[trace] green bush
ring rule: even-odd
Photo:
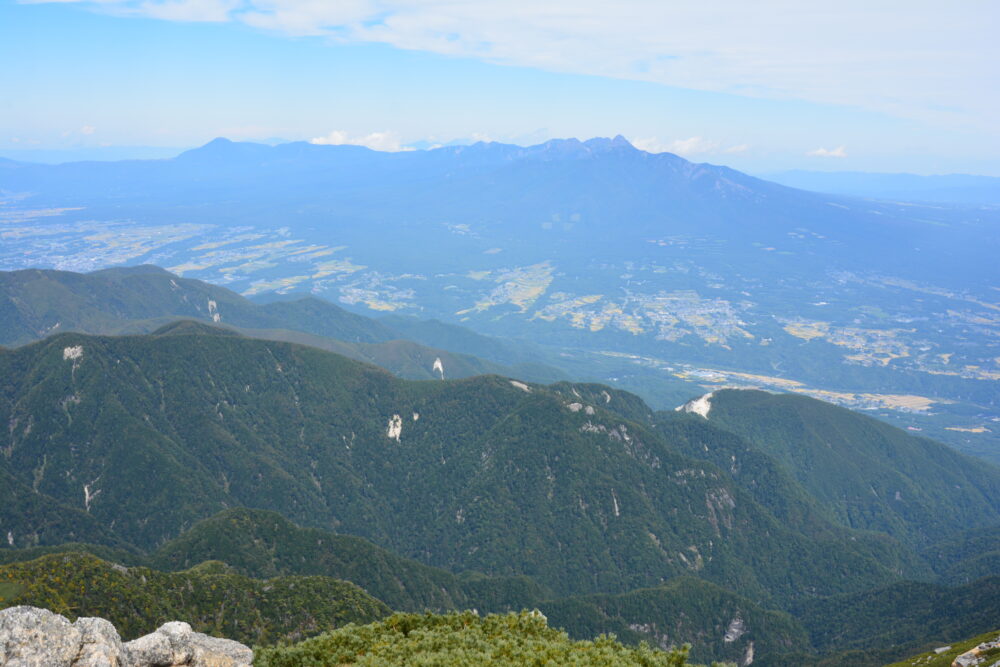
[[[472,612],[461,612],[442,615],[428,614],[395,614],[384,620],[364,626],[350,625],[294,645],[256,649],[255,665],[259,667],[333,667],[349,665],[389,667],[394,665],[468,667],[482,665],[510,666],[539,665],[681,667],[686,664],[687,648],[664,652],[644,644],[634,648],[625,647],[612,636],[602,635],[592,641],[573,641],[563,632],[550,628],[541,612],[534,611],[481,617]]]

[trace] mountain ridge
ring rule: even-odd
[[[819,564],[832,558],[855,564],[847,569],[829,564],[808,576],[818,591],[896,579],[895,571],[841,537],[824,538],[829,549],[782,525],[713,466],[681,456],[648,427],[625,420],[597,404],[585,411],[569,387],[548,389],[494,376],[441,382],[403,382],[384,371],[310,348],[229,336],[88,337],[80,334],[62,334],[0,355],[0,365],[15,383],[0,400],[4,420],[16,424],[8,438],[11,455],[0,464],[23,477],[37,475],[39,492],[75,503],[141,547],[158,543],[229,503],[273,509],[304,523],[356,534],[431,565],[501,574],[533,574],[558,593],[625,590],[695,569],[721,584],[777,599],[796,595],[796,583],[774,568],[792,556],[786,549],[805,549]],[[135,479],[149,485],[145,509],[128,504]],[[669,511],[684,508],[692,518],[682,527]],[[775,543],[762,539],[759,531],[783,536]],[[70,478],[50,475],[49,470],[72,470]],[[151,511],[169,500],[169,515]],[[518,532],[503,527],[516,515]],[[68,440],[87,444],[80,450],[67,447]],[[597,558],[599,571],[579,559]]]
[[[410,379],[462,377],[488,373],[516,375],[530,381],[552,381],[565,378],[564,373],[541,362],[525,363],[520,354],[508,352],[510,345],[451,326],[451,340],[473,339],[478,350],[504,361],[496,362],[407,340],[408,334],[373,318],[358,315],[309,294],[291,301],[256,303],[221,286],[182,278],[152,264],[101,270],[85,274],[35,269],[0,273],[0,343],[17,346],[59,331],[77,331],[94,334],[123,334],[154,333],[173,320],[193,319],[229,327],[241,335],[307,344],[381,366]],[[67,308],[64,303],[75,303],[77,307]]]

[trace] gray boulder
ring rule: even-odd
[[[251,667],[253,660],[253,651],[244,645],[232,640],[215,638],[192,630],[189,624],[181,622],[171,622],[163,625],[155,632],[125,644],[125,649],[134,667]]]
[[[125,648],[131,665],[166,666],[184,663],[175,663],[174,653],[169,640],[166,635],[156,632],[139,638],[126,644]]]
[[[82,618],[71,624],[65,617],[47,610],[26,606],[17,606],[0,611],[0,665],[7,667],[128,667],[119,635],[113,626],[104,619]]]
[[[102,618],[80,618],[72,624],[63,616],[36,607],[20,606],[0,610],[0,664],[4,667],[251,667],[253,660],[253,650],[235,641],[215,638],[193,631],[189,624],[181,622],[166,623],[153,633],[124,644],[113,625]]]
[[[86,617],[81,617],[73,624],[81,633],[82,637],[80,649],[72,667],[131,667],[127,661],[125,651],[118,632],[110,622],[102,618]]]

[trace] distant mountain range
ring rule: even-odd
[[[972,205],[1000,206],[1000,177],[957,174],[927,176],[902,173],[895,174],[862,172],[831,172],[792,170],[761,175],[766,179],[792,187],[811,191],[884,200]]]
[[[872,257],[904,229],[914,245],[923,245],[941,261],[947,257],[924,240],[944,238],[918,219],[927,216],[948,220],[948,214],[928,208],[918,211],[886,204],[867,205],[778,185],[725,167],[693,163],[670,153],[651,154],[636,149],[620,136],[613,139],[555,140],[529,147],[490,143],[397,153],[383,153],[356,146],[321,146],[300,142],[277,145],[238,143],[221,138],[171,159],[43,165],[10,162],[0,178],[0,187],[11,193],[28,192],[34,205],[82,205],[100,212],[105,205],[150,219],[170,209],[203,220],[239,219],[245,224],[259,224],[263,217],[279,215],[294,229],[327,218],[349,245],[372,241],[370,225],[389,232],[395,242],[441,237],[433,221],[467,225],[474,238],[487,233],[503,241],[507,253],[518,239],[525,249],[545,239],[543,251],[568,258],[592,250],[597,242],[611,257],[624,248],[633,255],[633,241],[669,235],[723,233],[729,242],[788,243],[788,232],[804,227],[828,238],[823,259],[847,259],[841,250],[849,249],[854,262]],[[927,260],[902,251],[892,258],[880,257],[884,268],[912,267]],[[455,264],[431,253],[424,255],[439,271]],[[412,269],[425,265],[419,254],[407,258]],[[964,273],[976,268],[955,266]]]

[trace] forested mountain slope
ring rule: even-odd
[[[63,331],[79,331],[87,333],[116,333],[138,321],[166,318],[193,318],[251,328],[297,329],[317,335],[353,342],[379,342],[397,338],[392,330],[371,319],[352,314],[328,302],[307,297],[293,302],[277,302],[259,305],[225,288],[201,281],[181,278],[155,266],[144,265],[130,268],[121,267],[86,273],[34,269],[0,273],[0,303],[3,325],[0,329],[0,345],[18,345]]]
[[[866,592],[804,602],[794,611],[810,634],[813,645],[822,652],[838,649],[876,650],[890,648],[900,657],[908,652],[946,644],[979,633],[996,626],[996,620],[1000,615],[1000,577],[994,575],[960,587],[948,587],[924,583],[900,582],[887,587]]]
[[[204,563],[187,571],[167,573],[144,567],[124,567],[84,553],[62,553],[0,566],[0,608],[19,605],[39,606],[72,617],[101,615],[110,619],[127,640],[152,632],[165,622],[182,618],[197,630],[250,643],[275,643],[281,640],[293,640],[348,623],[365,623],[387,616],[391,609],[351,583],[323,576],[287,576],[261,580],[233,573],[224,563]]]
[[[206,519],[149,555],[118,551],[93,545],[66,545],[61,552],[58,547],[0,550],[0,560],[21,564],[7,569],[8,596],[0,601],[0,608],[25,602],[87,605],[88,612],[149,623],[150,617],[133,618],[136,590],[125,594],[146,571],[178,573],[174,579],[158,574],[171,595],[188,584],[190,573],[239,575],[290,583],[296,575],[318,581],[325,591],[331,578],[348,581],[398,611],[475,609],[482,613],[541,608],[552,624],[581,640],[612,631],[630,645],[643,640],[662,647],[692,643],[694,658],[740,660],[750,650],[761,656],[809,646],[802,626],[786,614],[762,608],[753,601],[696,578],[683,576],[657,587],[619,594],[559,598],[528,577],[489,577],[468,571],[460,576],[402,558],[359,538],[295,525],[274,512],[236,508]],[[298,613],[296,622],[314,613],[313,631],[321,631],[320,621],[343,607],[341,598],[335,595],[328,610],[314,600]],[[265,605],[257,616],[257,626],[269,632],[290,621],[268,617],[281,609]],[[237,577],[208,583],[234,583],[239,590],[251,582]],[[79,583],[94,589],[88,597],[80,597]],[[196,618],[206,609],[186,609]],[[110,570],[133,577],[117,577]],[[145,626],[131,628],[140,633]]]
[[[911,656],[892,665],[889,667],[951,667],[955,659],[968,651],[979,648],[982,644],[993,645],[992,652],[988,648],[981,656],[986,659],[1000,655],[1000,651],[997,647],[1000,642],[1000,629],[995,629],[980,635],[944,646],[936,647],[932,650],[919,655]]]
[[[581,639],[612,631],[628,644],[645,640],[662,647],[691,643],[693,659],[743,662],[750,656],[765,667],[813,664],[848,666],[877,666],[926,645],[950,642],[989,626],[995,612],[995,577],[957,588],[904,582],[858,594],[810,600],[793,606],[794,615],[762,608],[758,603],[692,576],[679,576],[660,586],[613,595],[603,594],[556,598],[528,578],[493,578],[471,573],[459,576],[394,555],[359,538],[296,526],[276,513],[238,508],[210,517],[148,555],[89,545],[0,550],[0,579],[0,607],[29,603],[59,608],[71,615],[99,613],[119,620],[132,634],[140,634],[173,611],[208,631],[235,634],[249,641],[316,634],[368,608],[340,579],[352,582],[379,600],[394,600],[393,609],[442,611],[474,607],[482,612],[540,608],[551,624]],[[209,587],[211,595],[193,595],[196,586]],[[212,604],[224,603],[224,614],[212,614]],[[295,592],[298,585],[313,589]]]
[[[843,525],[853,528],[882,531],[915,545],[927,544],[953,537],[973,526],[990,527],[1000,524],[1000,467],[965,456],[928,438],[917,437],[861,414],[804,396],[740,390],[716,391],[699,406],[693,402],[684,407],[690,411],[702,410],[708,422],[739,435],[757,451],[773,457]]]
[[[558,593],[616,592],[656,585],[682,573],[692,573],[761,600],[785,600],[807,595],[859,590],[897,579],[903,567],[893,545],[830,534],[821,538],[787,526],[713,465],[681,454],[653,430],[610,411],[620,399],[608,392],[602,403],[580,400],[569,385],[548,389],[494,376],[442,382],[405,382],[378,369],[312,348],[227,335],[185,334],[173,329],[169,335],[104,337],[64,334],[0,354],[0,419],[11,427],[1,435],[3,470],[48,497],[77,508],[122,539],[147,549],[157,546],[199,520],[233,504],[272,509],[300,522],[363,536],[402,555],[453,570],[475,569],[493,575],[529,574]],[[15,532],[14,545],[32,542]]]
[[[538,361],[540,357],[520,352],[516,348],[458,327],[395,318],[406,330],[398,330],[375,319],[354,314],[326,301],[308,296],[290,300],[258,304],[226,288],[196,280],[184,279],[152,265],[108,269],[84,274],[64,271],[36,270],[0,272],[0,345],[19,345],[57,333],[72,331],[95,334],[147,334],[177,319],[192,319],[230,327],[248,336],[306,344],[381,366],[407,379],[459,378],[488,373],[512,375],[530,381],[550,382],[567,377],[563,373]],[[463,350],[471,346],[486,353],[486,359],[438,348],[442,342],[458,342]]]
[[[289,575],[319,575],[352,581],[396,610],[411,611],[475,608],[492,612],[516,610],[532,606],[554,595],[544,587],[527,577],[490,577],[471,575],[462,577],[400,557],[362,538],[296,525],[275,512],[239,508],[226,511],[197,523],[189,530],[158,548],[147,561],[152,567],[167,571],[182,570],[205,561],[223,561],[240,573],[255,578],[268,578]]]

